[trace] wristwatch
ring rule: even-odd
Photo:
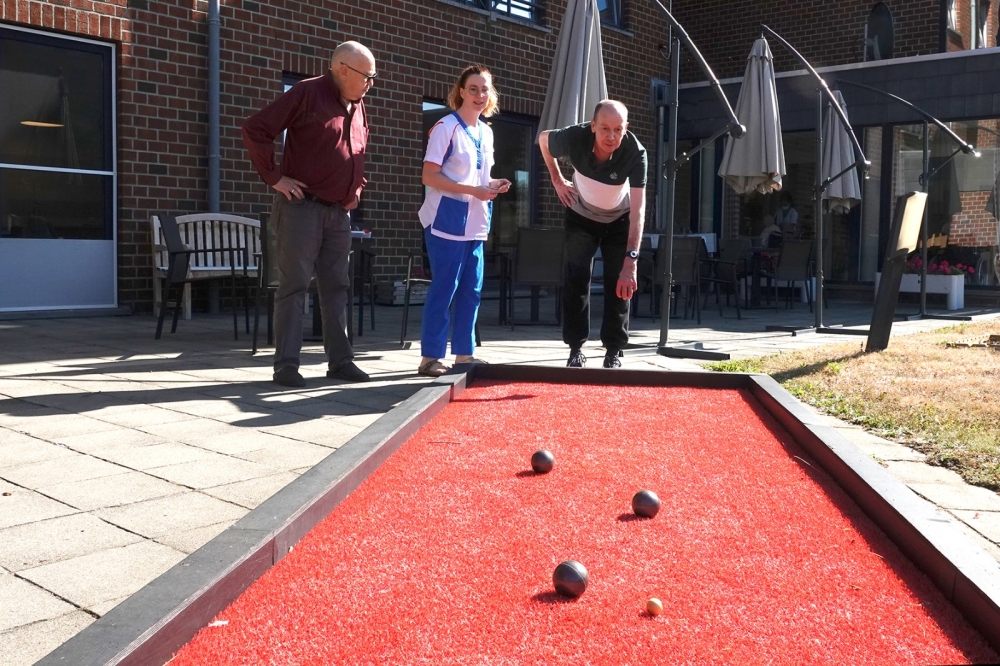
[[[627,256],[633,259],[634,260],[638,259],[639,255],[639,252],[635,250],[631,250],[627,252]]]

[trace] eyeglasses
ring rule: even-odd
[[[464,89],[471,95],[474,96],[485,95],[489,95],[492,90],[488,87],[479,88],[476,86],[470,86]]]
[[[364,77],[367,83],[374,81],[377,77],[377,72],[369,75],[362,71],[357,69],[342,61],[340,61],[340,64],[345,66]]]

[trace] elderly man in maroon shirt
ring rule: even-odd
[[[324,342],[329,368],[326,377],[343,381],[367,381],[370,377],[353,363],[354,353],[346,331],[346,311],[349,295],[348,259],[351,243],[349,211],[357,207],[365,183],[364,158],[369,129],[363,99],[376,77],[375,60],[370,50],[358,42],[344,42],[334,50],[329,71],[319,77],[303,80],[243,124],[243,137],[253,165],[266,183],[276,190],[270,221],[277,233],[276,264],[280,276],[275,302],[276,347],[273,380],[282,386],[303,387],[306,383],[299,371],[304,299],[314,273],[317,279],[323,320]],[[274,140],[286,130],[281,168],[274,164]]]

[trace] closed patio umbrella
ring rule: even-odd
[[[783,176],[786,172],[780,120],[775,86],[772,54],[766,40],[762,36],[754,44],[749,56],[735,111],[737,117],[746,128],[746,134],[738,140],[728,137],[723,158],[718,173],[737,193],[744,194],[756,191],[764,194],[781,189]]]
[[[551,75],[538,128],[539,132],[590,121],[596,104],[608,96],[602,50],[600,16],[596,0],[569,0],[558,37]]]
[[[854,153],[853,145],[845,127],[834,110],[828,107],[823,126],[823,151],[822,170],[823,180],[836,176],[849,167],[856,164],[857,159]],[[829,211],[847,213],[851,207],[861,201],[861,193],[857,169],[852,169],[831,182],[823,193],[823,199],[828,201]],[[846,103],[840,91],[833,89],[833,95],[838,101],[846,116],[847,112]]]

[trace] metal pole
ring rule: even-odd
[[[656,180],[655,189],[655,199],[656,205],[654,222],[652,228],[657,231],[664,229],[665,204],[664,197],[664,180],[661,176],[665,165],[664,152],[666,111],[665,106],[661,104],[657,108],[656,149],[656,164],[654,172]]]
[[[672,291],[672,248],[673,244],[676,172],[679,98],[680,55],[681,43],[679,39],[671,41],[671,71],[668,134],[669,148],[666,152],[665,173],[656,175],[666,179],[664,190],[665,225],[664,234],[665,247],[662,243],[657,252],[665,252],[664,273],[662,277],[661,309],[661,321],[659,347],[665,346],[668,340],[670,321],[670,310]]]
[[[823,328],[823,261],[824,257],[823,232],[823,209],[822,194],[824,189],[823,184],[823,107],[824,97],[821,89],[817,88],[816,92],[817,100],[816,133],[816,155],[814,200],[817,238],[816,246],[815,270],[816,274],[815,315],[815,329]]]
[[[220,211],[220,26],[219,0],[209,0],[208,5],[208,204],[209,212],[216,213]]]
[[[928,238],[928,213],[927,208],[925,204],[923,214],[921,228],[921,256],[922,262],[921,273],[920,302],[919,313],[921,317],[926,316],[926,292],[928,252],[927,248]],[[929,121],[923,120],[923,171],[921,177],[922,192],[928,193],[930,176],[929,163]]]

